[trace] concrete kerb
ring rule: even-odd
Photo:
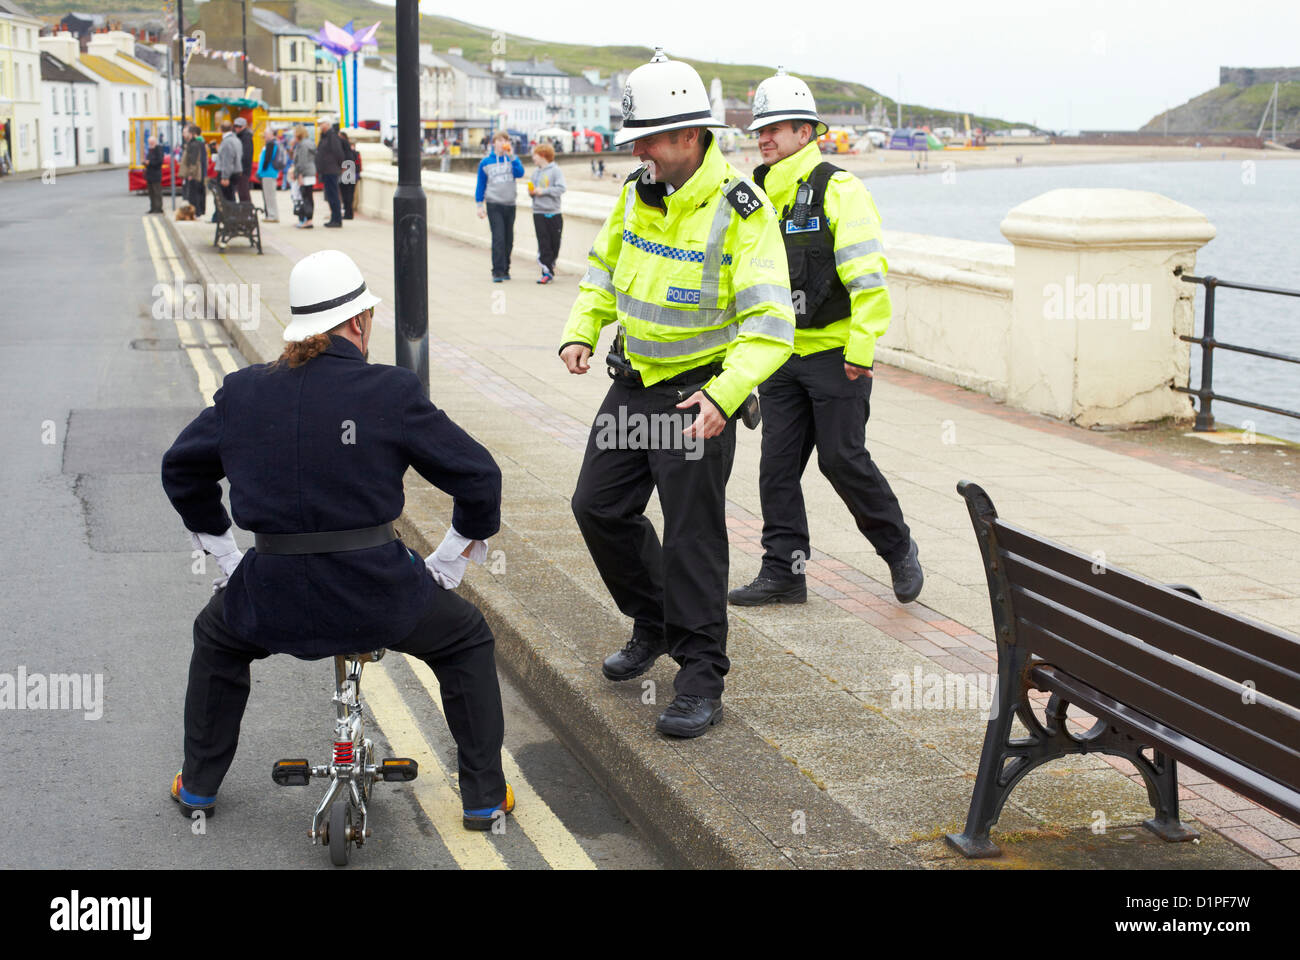
[[[832,862],[839,868],[918,867],[916,859],[879,837],[812,782],[734,715],[702,741],[676,743],[645,733],[655,714],[622,691],[613,691],[594,664],[582,662],[543,620],[531,613],[527,589],[516,583],[513,590],[489,574],[471,571],[459,591],[481,609],[495,633],[500,664],[568,748],[671,864],[696,868],[790,868]],[[415,476],[408,483],[407,507],[397,524],[405,543],[425,555],[433,551],[446,529],[445,515],[410,487],[428,485]],[[227,315],[214,317],[250,362],[267,362],[279,355],[279,341],[259,329],[244,330]],[[493,542],[524,563],[545,564],[564,581],[564,573],[505,525]],[[195,254],[169,218],[165,224],[191,276],[204,284],[220,282],[201,257]],[[582,615],[606,636],[617,637],[624,626],[609,615],[584,605]],[[790,811],[799,811],[813,828],[802,834],[790,830]],[[539,599],[548,587],[536,584]]]

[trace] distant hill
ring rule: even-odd
[[[1143,132],[1163,133],[1167,129],[1170,134],[1255,134],[1274,89],[1274,80],[1265,76],[1264,82],[1242,83],[1267,72],[1235,71],[1224,68],[1222,77],[1229,80],[1175,108],[1156,116],[1142,128]],[[1278,139],[1284,143],[1300,137],[1300,80],[1279,81],[1278,119]],[[1272,133],[1272,110],[1263,134],[1269,138]]]
[[[604,77],[618,70],[629,70],[649,60],[654,50],[637,46],[591,46],[539,40],[508,33],[505,37],[507,59],[550,58],[567,73],[576,74],[585,69],[598,69]],[[318,27],[327,19],[340,25],[354,19],[359,26],[381,21],[380,53],[395,54],[395,8],[361,0],[297,0],[298,22],[309,27]],[[450,46],[460,46],[468,60],[487,64],[492,56],[493,30],[451,18],[425,15],[421,19],[421,42],[432,42],[435,50],[444,51]],[[803,75],[823,112],[861,112],[872,108],[880,96],[891,119],[897,114],[895,101],[864,85],[838,79]],[[699,71],[707,86],[714,76],[721,78],[725,95],[747,101],[753,87],[775,71],[775,65],[733,64],[686,60]],[[72,9],[97,13],[123,12],[137,7],[160,16],[160,3],[146,5],[128,0],[22,0],[22,5],[32,13],[57,19]],[[901,110],[905,125],[951,126],[961,130],[963,112],[960,108],[944,109],[904,103]],[[1026,123],[972,115],[971,124],[991,130],[1032,125]],[[187,0],[183,6],[187,25],[196,22],[198,14],[196,4]]]

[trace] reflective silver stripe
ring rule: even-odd
[[[717,307],[719,294],[719,282],[725,237],[731,222],[732,207],[725,199],[726,189],[724,189],[724,199],[719,201],[713,217],[706,243],[701,280],[701,305]]]
[[[837,268],[854,259],[873,253],[883,252],[883,246],[879,240],[873,239],[848,245],[835,251],[835,261]]]
[[[624,337],[627,352],[649,359],[669,359],[681,357],[724,346],[738,336],[736,325],[733,323],[719,329],[705,331],[690,337],[670,342],[647,341],[629,336]]]
[[[741,325],[740,334],[758,334],[781,340],[787,343],[793,343],[795,327],[789,320],[773,315],[758,315],[746,319]]]
[[[613,268],[598,254],[593,246],[589,252],[589,258],[595,259],[606,272],[612,274]]]
[[[631,183],[626,186],[626,194],[624,215],[623,222],[624,229],[628,229],[628,224],[630,220],[636,197],[636,192],[635,183]]]
[[[736,292],[734,296],[735,308],[737,313],[742,313],[762,304],[768,303],[792,307],[791,291],[787,288],[776,284],[757,284]]]
[[[850,291],[884,287],[886,282],[882,273],[877,272],[859,276],[845,283],[846,289]]]
[[[583,277],[582,282],[591,284],[611,293],[615,292],[610,273],[606,270],[593,264],[588,266],[587,270]]]
[[[736,314],[733,307],[725,310],[709,309],[677,309],[639,300],[621,292],[616,292],[617,310],[628,317],[651,323],[675,327],[715,327],[730,320]]]

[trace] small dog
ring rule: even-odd
[[[195,209],[193,205],[187,202],[178,207],[175,217],[176,221],[194,221],[196,217]]]

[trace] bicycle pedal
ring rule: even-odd
[[[387,782],[407,782],[415,779],[418,774],[418,762],[408,758],[384,758],[381,762],[379,772],[383,780]]]
[[[272,775],[274,782],[281,786],[304,786],[308,784],[311,778],[311,769],[309,763],[304,759],[287,759],[278,761],[273,765]]]

